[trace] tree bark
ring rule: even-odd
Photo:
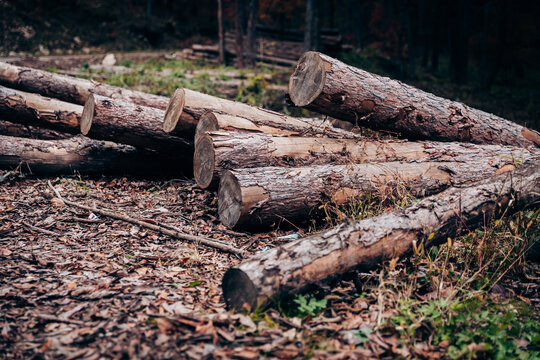
[[[441,193],[423,200],[402,210],[348,224],[343,224],[333,229],[301,239],[256,255],[226,272],[222,282],[224,298],[229,309],[242,310],[252,310],[270,299],[299,292],[308,286],[357,268],[365,269],[375,266],[384,260],[406,255],[411,251],[414,243],[424,241],[426,246],[434,244],[459,235],[463,231],[468,231],[485,224],[486,220],[512,205],[511,210],[540,200],[540,162],[536,160],[510,173],[500,175],[471,186],[463,188],[451,188]]]
[[[225,44],[223,20],[223,0],[217,0],[218,10],[217,8],[218,26],[218,51],[219,63],[225,65]]]
[[[236,55],[237,55],[236,60],[237,68],[244,68],[244,61],[243,38],[243,0],[234,0],[235,8],[235,17]]]
[[[6,120],[27,125],[41,126],[74,133],[78,132],[79,121],[83,107],[81,106],[41,96],[36,94],[24,92],[0,86],[0,117]]]
[[[10,87],[51,97],[64,101],[83,105],[91,93],[116,99],[121,99],[139,105],[162,109],[166,109],[169,101],[167,97],[159,96],[108,85],[89,80],[56,74],[41,70],[16,66],[6,63],[0,62],[0,84]]]
[[[193,150],[192,142],[168,134],[162,131],[164,111],[156,108],[146,107],[97,95],[90,95],[84,107],[80,125],[81,133],[95,139],[107,140],[153,150],[166,154],[171,154],[186,160],[184,164],[175,164],[175,166],[187,167],[191,165]]]
[[[475,182],[496,174],[514,170],[513,159],[503,159],[495,164],[490,164],[487,159],[478,158],[475,162],[443,162],[439,161],[406,163],[392,162],[376,164],[328,165],[294,168],[267,167],[262,168],[227,170],[221,178],[218,193],[218,212],[222,223],[229,227],[257,228],[278,225],[283,220],[291,223],[304,222],[312,215],[317,215],[317,207],[326,203],[342,204],[368,193],[376,196],[383,196],[397,189],[406,189],[412,196],[421,197],[433,194],[452,186]]]
[[[0,120],[0,135],[15,137],[28,138],[46,140],[51,140],[66,139],[74,136],[73,134],[65,133],[45,128],[32,126],[9,122],[9,121]]]
[[[418,161],[459,162],[463,163],[474,162],[480,157],[490,164],[499,168],[510,162],[509,159],[527,159],[535,154],[527,149],[516,147],[506,147],[498,145],[477,145],[458,143],[389,141],[283,136],[277,136],[261,133],[211,132],[198,137],[196,142],[193,162],[194,166],[194,176],[197,183],[202,189],[217,186],[219,179],[226,170],[272,166],[289,167],[334,164],[333,165],[372,162]]]
[[[451,101],[417,89],[411,86],[352,67],[320,53],[308,52],[300,59],[296,69],[290,79],[289,86],[290,97],[295,105],[305,107],[309,109],[363,126],[400,133],[411,139],[420,139],[510,145],[526,147],[540,147],[540,134],[534,131],[494,115],[467,106],[459,102]]]

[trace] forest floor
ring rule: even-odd
[[[368,195],[347,207],[324,206],[325,213],[319,221],[297,228],[249,234],[230,231],[218,223],[216,193],[199,189],[192,179],[147,179],[123,177],[83,177],[75,175],[53,178],[37,178],[14,171],[5,174],[0,191],[0,358],[65,358],[69,359],[130,358],[327,358],[538,358],[540,354],[540,265],[525,258],[531,247],[538,246],[540,231],[539,206],[520,211],[430,249],[419,246],[408,259],[394,259],[369,272],[355,271],[289,299],[280,299],[250,315],[226,311],[220,285],[225,270],[241,261],[236,256],[171,238],[140,227],[73,208],[56,198],[46,182],[50,181],[66,199],[161,224],[174,225],[184,232],[224,241],[254,254],[288,241],[278,237],[298,232],[301,236],[348,219],[364,218],[407,204],[406,194],[389,196],[383,204]],[[92,61],[66,66],[45,64],[52,71],[76,71],[82,76],[168,96],[178,85],[224,96],[217,81],[247,80],[225,96],[290,112],[279,86],[286,84],[289,73],[266,68],[239,70],[158,58],[142,61],[126,60],[119,65],[136,71],[111,72],[92,69]]]

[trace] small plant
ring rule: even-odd
[[[309,298],[308,302],[308,299],[302,295],[298,295],[293,301],[299,306],[296,309],[295,314],[299,317],[303,318],[309,315],[316,316],[320,312],[326,308],[327,304],[327,299],[322,299],[318,300],[314,298]]]

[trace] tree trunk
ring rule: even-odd
[[[195,180],[201,188],[215,187],[223,173],[227,170],[273,166],[288,167],[333,164],[344,164],[374,162],[411,161],[415,160],[447,162],[474,162],[480,157],[498,169],[510,161],[500,159],[526,159],[531,157],[531,151],[523,148],[504,147],[499,145],[475,145],[459,143],[384,141],[284,136],[275,136],[261,133],[211,132],[198,137],[196,142],[193,162]]]
[[[73,134],[65,133],[45,128],[32,126],[9,122],[9,121],[0,120],[0,135],[15,137],[30,138],[34,139],[49,140],[53,140],[64,139],[68,138],[73,137]]]
[[[375,266],[385,260],[408,254],[415,243],[425,242],[426,247],[453,237],[482,225],[491,217],[512,205],[511,210],[540,200],[540,161],[535,161],[510,173],[488,179],[479,184],[463,188],[451,188],[437,195],[425,199],[402,210],[348,224],[343,224],[333,229],[301,239],[253,256],[239,265],[227,271],[222,282],[223,294],[228,308],[238,310],[252,310],[268,301],[282,295],[289,295],[304,290],[309,284],[314,284],[356,268],[366,269]]]
[[[0,62],[0,84],[25,91],[36,93],[72,103],[83,105],[91,93],[116,99],[120,99],[144,106],[166,109],[169,101],[167,97],[159,96],[108,85],[89,80],[56,74],[45,71],[29,68],[16,66],[6,63]]]
[[[467,106],[461,103],[448,100],[420,90],[408,85],[355,68],[320,53],[308,52],[300,60],[289,82],[289,93],[294,104],[334,117],[368,127],[400,133],[411,139],[420,139],[510,145],[529,147],[540,147],[540,134],[534,131],[494,115]]]
[[[247,45],[250,64],[251,66],[255,66],[256,64],[257,51],[256,46],[257,42],[256,33],[256,24],[258,16],[258,0],[249,0],[248,9],[247,39]]]
[[[162,175],[182,174],[178,168],[171,167],[170,157],[160,156],[156,153],[137,149],[131,146],[115,144],[111,142],[94,140],[81,136],[76,136],[68,139],[54,140],[42,140],[13,137],[0,135],[0,168],[9,170],[17,168],[24,172],[35,174],[72,174],[76,171],[82,174],[138,174],[152,177]]]
[[[236,53],[237,57],[236,58],[237,68],[244,68],[244,61],[243,38],[243,0],[234,0],[235,8],[235,25],[236,47]]]
[[[58,129],[69,132],[74,133],[78,132],[79,121],[83,108],[82,106],[69,103],[41,96],[36,94],[24,92],[0,86],[0,117],[6,120],[27,125],[41,126],[45,127]]]
[[[191,165],[193,151],[192,142],[168,134],[162,131],[164,111],[159,109],[140,106],[127,102],[96,95],[91,95],[86,102],[81,119],[81,133],[91,138],[103,140],[107,140],[153,150],[166,154],[171,154],[185,159],[185,163],[177,166],[187,167]]]
[[[387,194],[397,188],[404,188],[414,196],[421,197],[439,192],[450,186],[466,184],[514,169],[513,159],[503,159],[492,166],[487,159],[478,158],[473,162],[444,162],[440,161],[412,163],[391,162],[378,164],[322,165],[308,167],[292,168],[269,167],[261,168],[229,170],[225,172],[221,179],[218,192],[218,212],[222,223],[229,227],[259,228],[279,224],[282,219],[291,223],[307,221],[311,213],[317,215],[317,207],[326,203],[341,204],[368,193],[378,196]]]
[[[223,14],[223,0],[217,0],[218,7],[217,11],[218,21],[218,38],[219,36],[218,45],[219,63],[225,65],[225,47],[224,28],[223,21],[224,23]]]

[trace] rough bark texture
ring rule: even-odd
[[[0,135],[27,138],[47,140],[53,140],[64,139],[69,138],[74,136],[73,134],[65,133],[45,128],[32,126],[9,122],[9,121],[0,120]]]
[[[108,85],[89,80],[56,74],[41,70],[17,66],[6,63],[0,62],[0,84],[25,91],[37,93],[47,96],[56,98],[60,100],[83,105],[91,93],[116,99],[120,99],[144,106],[166,109],[169,101],[167,97],[159,96]]]
[[[355,68],[323,54],[314,52],[306,52],[299,61],[295,71],[290,78],[289,87],[290,96],[295,105],[302,106],[315,111],[367,127],[401,133],[410,139],[420,139],[509,145],[527,147],[540,147],[540,137],[539,133],[494,115],[467,106],[461,103],[438,97],[402,83]]]
[[[392,162],[376,164],[328,165],[294,168],[268,167],[262,168],[227,170],[221,178],[218,194],[218,212],[222,223],[229,227],[243,227],[250,228],[277,225],[283,220],[295,224],[308,220],[312,211],[316,214],[318,206],[330,201],[335,204],[341,204],[370,191],[375,196],[384,196],[397,186],[406,188],[413,195],[418,197],[434,194],[454,185],[461,185],[484,179],[514,169],[514,159],[502,159],[491,165],[488,160],[478,157],[477,161],[464,163],[456,162],[416,162],[404,163]],[[532,156],[528,158],[539,158]]]
[[[490,217],[497,213],[497,207],[505,208],[512,203],[514,209],[540,200],[540,162],[537,160],[514,171],[494,177],[469,187],[461,188],[451,188],[441,193],[423,200],[402,210],[349,224],[344,224],[325,232],[313,235],[255,255],[238,266],[227,271],[222,283],[224,297],[228,308],[253,310],[259,305],[280,295],[299,292],[307,286],[356,268],[369,268],[387,259],[405,255],[411,250],[414,241],[425,241],[426,246],[456,236],[462,229],[466,231],[481,225]]]
[[[506,147],[498,145],[481,145],[460,143],[388,141],[319,138],[311,137],[277,136],[259,133],[219,132],[210,132],[197,138],[194,156],[194,176],[198,185],[203,188],[214,187],[226,170],[272,166],[290,167],[297,166],[375,162],[408,161],[414,160],[448,162],[474,162],[480,157],[490,164],[499,167],[509,163],[509,159],[523,159],[530,158],[532,154],[540,152],[518,147]]]
[[[175,155],[185,159],[185,163],[172,165],[174,166],[190,167],[193,154],[193,147],[191,142],[168,134],[162,131],[164,111],[156,108],[146,107],[97,95],[91,95],[86,102],[81,119],[81,132],[89,137],[102,140],[108,140],[153,150],[163,153]]]
[[[58,129],[74,133],[78,132],[79,121],[83,108],[82,106],[69,103],[45,97],[35,94],[20,91],[0,86],[0,117],[6,120],[27,125],[32,125]]]
[[[44,140],[21,138],[0,135],[0,168],[9,170],[17,168],[24,172],[35,174],[72,174],[76,171],[82,174],[135,174],[149,176],[156,176],[170,174],[182,174],[170,166],[170,159],[148,151],[140,150],[128,145],[121,145],[106,141],[101,141],[89,139],[80,135],[69,139],[55,140]]]

